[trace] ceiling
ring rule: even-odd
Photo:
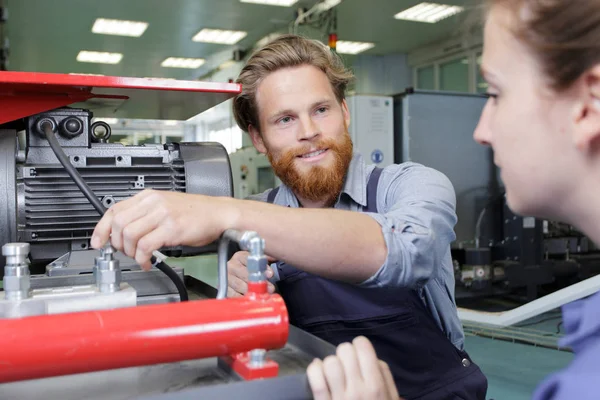
[[[236,0],[0,0],[9,9],[9,19],[4,31],[10,42],[9,70],[25,71],[100,74],[117,76],[156,77],[183,79],[195,79],[204,74],[206,67],[197,70],[166,68],[159,66],[166,57],[189,57],[210,59],[217,54],[234,49],[234,46],[193,42],[191,38],[202,28],[216,28],[248,31],[248,35],[236,45],[241,48],[251,48],[253,44],[271,32],[286,30],[298,6],[312,6],[317,0],[302,0],[293,7],[279,7],[242,3]],[[364,53],[378,55],[409,51],[446,38],[459,30],[462,16],[451,17],[436,24],[419,23],[395,20],[392,15],[421,2],[417,0],[344,0],[337,7],[339,40],[375,42],[376,46]],[[93,23],[97,17],[143,21],[150,23],[148,28],[141,38],[100,35],[90,32]],[[119,52],[124,54],[123,60],[114,66],[76,62],[76,56],[80,50]],[[444,4],[463,5],[470,0],[442,0]]]

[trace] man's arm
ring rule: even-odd
[[[266,241],[266,253],[298,268],[320,276],[354,283],[385,284],[389,281],[394,284],[408,285],[426,279],[433,271],[436,257],[428,252],[438,253],[439,248],[447,249],[449,232],[453,225],[454,192],[446,177],[437,172],[426,168],[427,174],[401,170],[396,173],[383,172],[381,186],[387,175],[390,182],[383,190],[383,206],[390,209],[389,213],[372,215],[355,212],[329,209],[296,209],[258,202],[169,192],[147,191],[113,206],[97,225],[91,245],[97,248],[107,241],[110,233],[112,245],[133,258],[148,269],[151,252],[162,247],[179,245],[202,246],[214,241],[225,229],[250,230],[257,231]]]
[[[381,176],[378,194],[378,208],[383,214],[368,214],[379,223],[385,239],[387,250],[387,258],[376,274],[362,284],[366,286],[418,287],[424,285],[436,272],[449,252],[451,242],[456,238],[454,230],[457,219],[455,211],[456,205],[456,198],[453,186],[447,177],[438,171],[413,162],[386,168]]]
[[[231,228],[238,230],[252,230],[258,232],[265,240],[266,245],[265,252],[275,258],[310,273],[329,278],[355,283],[362,282],[375,274],[384,262],[387,252],[385,241],[379,224],[372,218],[362,213],[330,209],[317,209],[289,208],[260,202],[244,201],[235,206],[236,217]]]
[[[146,190],[132,198],[120,202],[111,207],[96,226],[91,243],[94,248],[100,248],[110,239],[112,245],[137,261],[145,269],[150,269],[151,252],[162,247],[179,245],[202,246],[213,242],[227,229],[256,231],[266,240],[265,252],[271,256],[318,275],[351,282],[361,282],[374,274],[385,260],[386,249],[381,229],[375,220],[366,215],[353,212],[327,209],[295,209],[254,201],[196,195],[173,192]]]

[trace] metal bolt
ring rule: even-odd
[[[30,276],[29,265],[27,259],[31,246],[27,243],[8,243],[2,247],[2,253],[6,258],[6,263],[4,269],[3,285],[6,299],[11,300],[20,300],[29,297],[30,289]]]
[[[102,293],[111,293],[119,290],[121,282],[121,272],[119,262],[120,261],[113,258],[114,250],[109,244],[101,250],[101,256],[95,259],[94,274],[96,280],[96,284]]]

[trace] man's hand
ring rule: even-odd
[[[307,370],[308,379],[315,400],[341,400],[345,399],[364,400],[400,400],[391,372],[387,364],[377,359],[376,353],[370,341],[364,337],[357,337],[352,344],[344,343],[338,346],[336,356],[329,356],[323,361],[317,359],[310,364]]]
[[[229,199],[167,191],[145,190],[131,198],[117,203],[109,209],[97,225],[93,234],[91,244],[96,249],[100,248],[110,239],[112,246],[133,258],[146,271],[151,268],[150,260],[152,252],[166,246],[186,245],[191,246],[202,246],[212,243],[231,225],[234,211]]]
[[[235,253],[227,265],[228,273],[228,291],[227,296],[230,297],[242,296],[247,293],[248,285],[247,286],[248,278],[247,261],[249,253],[245,251],[240,251]],[[271,267],[267,266],[267,269],[265,273],[267,279],[271,278],[273,274]],[[268,281],[267,284],[269,293],[274,293],[275,289],[274,285]],[[269,256],[267,260],[271,263],[277,261]]]

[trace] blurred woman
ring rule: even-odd
[[[482,73],[489,85],[489,97],[474,135],[478,142],[492,147],[506,189],[507,201],[511,209],[518,214],[563,221],[575,226],[600,245],[600,0],[488,0],[487,6],[482,67]],[[572,347],[575,355],[573,362],[566,368],[546,379],[535,392],[533,400],[600,399],[600,292],[588,298],[563,306],[563,318],[566,335],[560,345]],[[308,376],[316,399],[368,398],[397,399],[398,395],[385,379],[385,368],[379,368],[380,377],[373,382],[362,379],[361,368],[344,368],[343,358],[348,359],[346,352],[365,353],[358,360],[367,360],[373,369],[374,352],[370,353],[362,339],[337,350],[338,355],[322,362],[317,360],[309,367]],[[368,397],[375,392],[379,397]]]

